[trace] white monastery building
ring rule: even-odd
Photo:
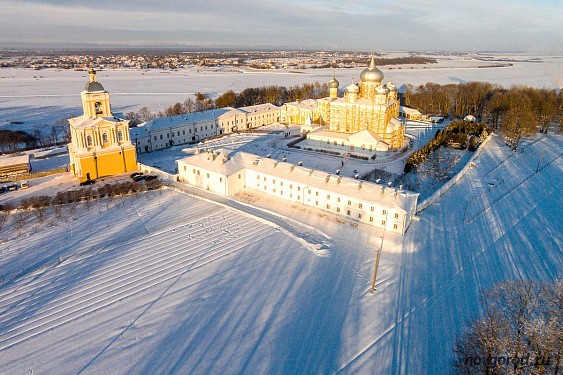
[[[256,190],[292,202],[314,207],[356,221],[404,234],[416,213],[417,198],[419,194],[387,186],[340,176],[268,158],[261,158],[255,155],[239,152],[229,155],[223,150],[200,153],[177,161],[180,181],[224,196],[233,196],[245,189]]]
[[[280,121],[281,108],[267,102],[266,104],[237,108],[227,107],[195,112],[181,115],[157,118],[137,127],[130,128],[130,138],[137,148],[137,153],[143,153],[168,148],[178,144],[196,143],[209,138],[232,132],[248,130],[275,123]]]

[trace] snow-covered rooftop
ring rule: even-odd
[[[14,165],[25,164],[29,164],[29,162],[30,158],[28,154],[24,155],[12,156],[0,156],[0,168]]]
[[[129,129],[130,137],[133,140],[137,138],[139,138],[148,137],[149,135],[148,129],[144,125],[142,126],[132,127]]]
[[[368,202],[375,202],[390,207],[394,207],[407,211],[415,204],[419,194],[400,189],[374,183],[331,174],[306,167],[268,158],[264,158],[244,152],[237,152],[229,155],[225,150],[221,149],[213,152],[205,152],[184,158],[181,162],[228,176],[238,172],[245,168],[316,188],[335,192],[349,197]]]
[[[148,131],[152,131],[170,128],[186,124],[210,121],[213,121],[222,115],[234,109],[230,107],[226,107],[224,108],[219,108],[210,110],[194,112],[175,116],[157,118],[146,123],[145,125]]]

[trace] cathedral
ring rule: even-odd
[[[96,79],[96,72],[92,68],[89,72],[89,80],[81,94],[83,110],[83,115],[69,119],[71,138],[71,142],[68,146],[70,158],[70,167],[71,171],[80,183],[93,180],[98,178],[132,171],[137,169],[135,148],[130,139],[128,121],[113,116],[111,112],[109,94]]]
[[[382,84],[384,75],[376,66],[373,56],[368,67],[361,72],[359,84],[352,83],[346,87],[344,97],[338,97],[339,83],[334,77],[329,83],[330,92],[329,97],[323,98],[316,101],[314,111],[311,112],[311,120],[322,127],[307,134],[308,138],[321,140],[327,143],[340,144],[345,139],[350,142],[355,138],[361,139],[365,147],[376,150],[375,143],[378,150],[393,149],[398,149],[405,146],[405,125],[398,119],[399,113],[399,103],[396,86],[392,83]],[[304,103],[295,105],[303,107]],[[353,147],[352,142],[348,145]]]

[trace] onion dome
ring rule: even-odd
[[[386,95],[388,94],[390,90],[384,86],[379,86],[381,87],[376,88],[376,94],[379,95]]]
[[[85,86],[85,90],[88,92],[101,92],[105,91],[103,87],[100,83],[96,81],[96,72],[94,69],[90,69],[89,72],[90,80]]]
[[[349,93],[358,94],[359,92],[359,86],[353,83],[346,87],[346,91]]]
[[[339,86],[339,81],[337,80],[336,79],[334,75],[333,77],[329,82],[329,88],[337,88],[338,90]]]
[[[386,86],[389,90],[393,92],[393,91],[397,91],[397,89],[395,85],[391,82],[388,82],[386,85]]]
[[[374,58],[372,55],[371,60],[369,66],[361,72],[360,77],[361,81],[364,82],[371,82],[380,83],[383,81],[384,75],[380,70],[376,67]]]

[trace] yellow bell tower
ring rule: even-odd
[[[96,79],[96,71],[92,69],[89,72],[89,80],[81,94],[83,110],[83,115],[69,119],[71,135],[71,143],[68,145],[71,165],[71,170],[80,183],[106,176],[129,172],[137,169],[135,146],[130,143],[128,121],[112,115],[111,111],[109,94]]]

